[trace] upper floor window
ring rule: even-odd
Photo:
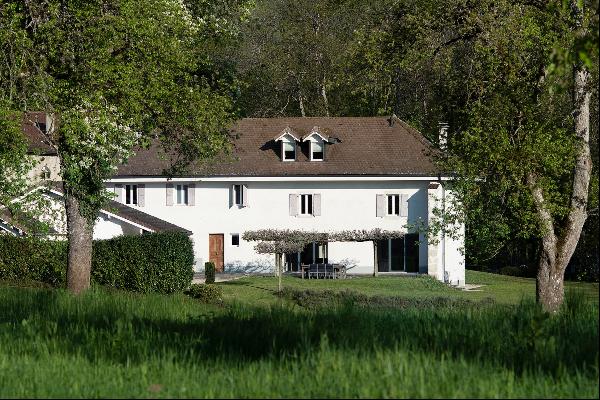
[[[176,204],[179,205],[188,205],[189,201],[188,200],[188,185],[182,184],[177,184],[176,187]]]
[[[316,161],[322,161],[324,158],[324,142],[319,140],[317,141],[311,141],[311,160]]]
[[[311,194],[303,194],[301,195],[300,196],[300,215],[312,215],[313,213],[313,195]]]
[[[291,142],[283,141],[282,144],[282,157],[283,161],[294,161],[296,158],[296,147],[295,142]]]
[[[400,195],[398,194],[390,194],[392,195],[387,195],[387,215],[396,215],[396,216],[400,215]]]
[[[239,184],[235,184],[234,186],[233,184],[234,198],[234,205],[241,206],[245,204],[244,194],[243,185]]]
[[[138,189],[137,185],[133,185],[129,184],[125,186],[125,204],[132,205],[138,205]]]

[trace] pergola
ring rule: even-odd
[[[258,242],[255,246],[255,251],[261,254],[276,254],[276,271],[279,277],[279,291],[281,291],[281,279],[283,263],[282,260],[283,255],[302,252],[306,245],[313,243],[342,242],[359,242],[372,241],[375,249],[374,256],[374,270],[373,275],[377,277],[377,249],[378,241],[382,240],[403,238],[406,232],[400,231],[391,231],[376,228],[368,230],[347,230],[328,232],[307,231],[283,229],[265,229],[252,231],[248,231],[243,234],[243,239],[247,241],[254,241]]]

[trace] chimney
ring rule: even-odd
[[[445,122],[439,122],[438,125],[439,129],[438,144],[440,149],[442,150],[446,150],[447,148],[447,137],[449,126],[449,124]]]
[[[398,119],[398,118],[395,113],[393,113],[388,120],[389,126],[392,127],[393,127],[396,119]]]

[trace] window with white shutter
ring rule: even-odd
[[[136,205],[138,204],[137,185],[132,184],[129,184],[125,185],[125,204],[130,205]]]
[[[398,194],[391,194],[387,195],[387,215],[395,216],[399,216],[400,214],[400,195]]]
[[[175,197],[175,204],[180,205],[187,205],[189,201],[189,197],[188,193],[189,187],[187,184],[176,184],[175,187],[176,196]]]
[[[300,215],[312,215],[313,213],[313,195],[311,194],[301,194],[300,197]]]

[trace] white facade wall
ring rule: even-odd
[[[269,229],[293,229],[321,231],[331,231],[380,228],[386,230],[406,230],[405,225],[428,220],[428,180],[374,180],[338,181],[315,178],[311,180],[268,180],[244,178],[237,181],[230,178],[188,181],[195,184],[195,202],[194,206],[180,205],[166,206],[166,179],[141,180],[120,178],[112,183],[145,183],[145,204],[140,210],[192,231],[196,258],[196,270],[202,270],[204,263],[209,260],[209,234],[224,234],[224,271],[269,272],[274,268],[274,256],[257,254],[254,250],[255,242],[246,242],[241,237],[246,230]],[[368,274],[373,273],[374,255],[372,242],[346,243],[329,243],[329,262],[343,262],[353,265],[349,273]],[[408,217],[376,217],[376,198],[376,194],[408,194]],[[321,194],[321,216],[289,216],[289,194]],[[460,263],[461,255],[456,254],[462,243],[458,242],[446,245],[445,253],[440,246],[440,261],[444,258],[447,269],[456,269],[453,278],[462,269],[464,283],[464,262]],[[247,207],[230,206],[231,186],[236,183],[247,185]],[[428,272],[428,251],[426,237],[421,233],[419,251],[419,271]],[[231,246],[231,234],[240,234],[240,246]],[[181,177],[176,183],[186,183]],[[442,272],[437,278],[443,280]]]
[[[122,235],[137,235],[141,234],[141,228],[133,225],[132,224],[101,212],[94,227],[93,239],[96,240],[110,239]]]

